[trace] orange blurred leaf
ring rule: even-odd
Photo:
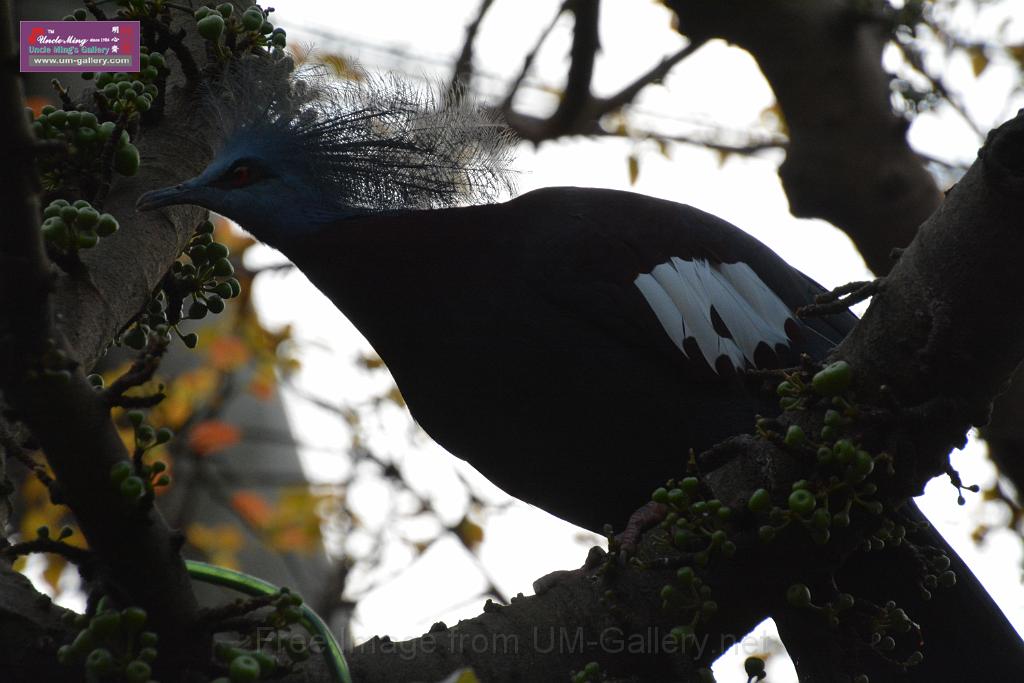
[[[244,365],[249,360],[250,354],[248,349],[241,339],[232,335],[223,335],[213,339],[208,348],[208,355],[211,365],[221,371],[232,371]]]
[[[251,525],[261,529],[267,526],[274,514],[273,508],[264,497],[251,491],[236,491],[231,498],[231,504],[237,513]]]
[[[239,442],[241,438],[241,433],[238,427],[220,420],[207,420],[196,425],[189,433],[188,441],[190,449],[200,455],[208,455],[229,447]]]

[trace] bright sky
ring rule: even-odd
[[[823,222],[790,217],[776,173],[779,154],[751,160],[731,159],[723,164],[714,152],[676,146],[667,160],[652,145],[609,139],[548,142],[538,151],[524,145],[519,152],[520,192],[557,184],[627,189],[694,205],[728,219],[770,245],[789,262],[829,287],[869,276],[846,236]],[[289,40],[313,43],[322,54],[337,53],[358,59],[368,70],[393,69],[428,76],[446,76],[478,0],[450,0],[444,3],[294,0],[279,7],[274,21],[289,31]],[[731,131],[764,128],[762,113],[774,99],[752,60],[741,51],[715,41],[675,69],[664,87],[648,88],[635,107],[638,120],[671,132],[701,133],[711,125]],[[441,541],[386,584],[361,598],[354,625],[357,640],[384,632],[399,640],[421,634],[438,618],[450,623],[479,613],[486,581],[473,560],[453,538]],[[341,315],[298,274],[260,277],[256,294],[267,322],[294,325],[298,339],[305,340],[301,387],[335,402],[341,386],[352,404],[386,387],[386,379],[353,369],[352,358],[370,347]],[[480,559],[498,587],[507,594],[530,593],[532,581],[549,571],[579,566],[594,538],[535,509],[518,503],[487,518]],[[978,521],[994,521],[1001,513],[970,499],[965,509],[955,506],[956,492],[947,482],[936,480],[929,487],[920,504],[989,588],[1018,630],[1024,629],[1024,593],[1020,581],[1020,542],[1010,533],[993,533],[980,549],[968,537]],[[630,0],[605,0],[596,87],[600,95],[610,93],[686,43],[669,28],[669,14],[661,5]],[[408,478],[436,502],[449,523],[458,520],[465,500],[456,473],[473,478],[480,495],[500,502],[502,495],[408,426],[396,409],[387,409],[381,421],[371,420],[368,438],[372,448],[400,463]],[[477,50],[477,68],[505,79],[513,75],[560,1],[537,0],[527,3],[498,0],[483,27]],[[936,64],[951,83],[962,84],[966,106],[987,128],[1022,106],[1009,100],[1012,69],[996,63],[973,85],[966,59]],[[972,160],[980,140],[952,113],[921,117],[911,130],[912,143],[936,156],[954,160]],[[289,417],[302,441],[335,448],[349,441],[348,427],[328,414],[295,400],[289,402]],[[564,17],[535,64],[534,81],[556,87],[563,72],[571,22]],[[366,476],[350,494],[369,525],[384,524],[390,492],[386,485]],[[966,483],[988,484],[994,475],[980,448],[973,445],[953,458]],[[310,478],[330,482],[347,466],[336,457],[312,450],[303,454]],[[384,564],[398,571],[413,558],[394,543]],[[991,35],[996,21],[964,15],[961,20],[981,35]],[[630,188],[626,159],[630,153],[640,154],[640,180]],[[551,97],[535,91],[522,101],[540,111],[553,105]],[[793,680],[788,664],[769,669],[771,681]],[[720,680],[738,680],[735,660],[721,668]],[[484,93],[501,93],[501,80],[484,80]],[[256,260],[281,261],[266,249],[255,255]],[[356,536],[348,541],[356,549],[367,539]]]

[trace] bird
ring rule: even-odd
[[[628,530],[657,487],[686,470],[688,458],[735,434],[752,431],[757,416],[778,413],[778,396],[761,392],[755,369],[788,367],[804,355],[823,362],[858,322],[849,310],[803,319],[795,313],[827,290],[729,222],[691,206],[629,192],[571,187],[544,188],[501,203],[496,199],[511,188],[508,160],[513,141],[498,121],[460,94],[435,99],[396,80],[364,78],[340,87],[313,73],[297,80],[282,93],[244,76],[215,89],[197,111],[223,141],[213,159],[198,176],[138,197],[139,211],[183,204],[197,205],[232,219],[260,240],[282,251],[366,337],[391,372],[412,415],[432,438],[511,495],[581,527],[603,534],[607,525]],[[909,499],[902,509],[916,544],[931,545],[949,557],[959,580],[950,593],[964,622],[988,624],[970,644],[976,657],[962,657],[964,631],[949,628],[945,602],[920,598],[911,564],[894,552],[854,554],[844,567],[840,585],[879,604],[895,597],[918,619],[928,645],[924,662],[904,673],[909,681],[970,680],[983,660],[989,678],[1013,679],[1020,669],[1021,643],[1004,616],[953,549]]]
[[[735,434],[752,430],[757,415],[778,412],[777,397],[757,391],[749,370],[793,365],[802,353],[821,361],[858,321],[849,311],[803,320],[794,313],[826,290],[741,229],[697,208],[630,192],[572,187],[544,188],[499,203],[514,181],[508,162],[514,141],[501,123],[462,93],[436,97],[394,79],[364,79],[342,86],[308,74],[284,95],[224,95],[210,104],[223,127],[221,148],[199,176],[141,195],[138,210],[192,203],[232,219],[260,240],[280,250],[352,321],[387,365],[414,419],[435,441],[511,495],[581,527],[600,532],[606,523],[621,527],[666,479],[684,470],[689,456]]]

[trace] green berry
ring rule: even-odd
[[[189,307],[187,315],[189,319],[203,319],[207,314],[208,310],[206,304],[199,300],[195,300]]]
[[[238,297],[241,292],[241,286],[239,282],[236,278],[232,277],[226,280],[226,282],[229,286],[231,290],[231,294],[230,298]]]
[[[182,336],[182,340],[186,347],[191,349],[195,348],[198,343],[198,335],[195,333],[190,333]]]
[[[229,259],[225,258],[220,258],[213,262],[212,274],[219,277],[231,277],[234,273],[234,269]]]
[[[840,360],[830,364],[813,376],[812,381],[812,386],[816,393],[823,396],[835,396],[845,391],[849,386],[852,380],[852,367],[845,361]]]
[[[87,145],[96,140],[97,134],[95,129],[87,127],[81,127],[76,130],[75,139],[79,145]]]
[[[217,41],[223,32],[225,25],[223,17],[218,14],[211,13],[197,21],[197,30],[202,37],[210,41]]]
[[[225,18],[230,17],[234,9],[232,4],[228,3],[224,3],[217,5],[216,10]]]
[[[68,225],[73,224],[77,220],[78,214],[78,209],[73,206],[65,206],[60,211],[60,216]]]
[[[797,489],[790,494],[788,501],[788,505],[790,510],[800,515],[806,515],[813,511],[816,505],[815,495],[805,489]]]
[[[248,31],[253,31],[259,29],[264,22],[264,15],[259,9],[251,8],[242,13],[242,24],[244,29]]]
[[[138,148],[134,145],[130,143],[118,148],[115,153],[114,158],[114,169],[120,174],[126,176],[133,176],[138,170],[140,163],[140,158]]]
[[[56,110],[50,114],[48,114],[46,122],[51,126],[58,128],[64,127],[67,121],[67,112],[63,110]]]
[[[121,616],[119,612],[115,611],[106,611],[93,617],[89,626],[98,640],[103,641],[107,640],[113,636],[121,627]]]
[[[166,67],[166,61],[162,53],[158,52],[154,52],[149,54],[149,62],[148,66],[151,66],[159,69]],[[226,13],[224,16],[228,16]]]
[[[217,314],[221,313],[224,309],[225,305],[223,299],[216,294],[210,294],[206,300],[206,306],[212,313]]]
[[[261,675],[261,670],[259,664],[256,659],[248,655],[241,655],[232,660],[229,667],[229,677],[232,683],[248,683],[258,680]]]
[[[97,233],[93,231],[82,231],[77,233],[76,238],[76,246],[80,249],[86,249],[95,247],[99,240],[99,237]]]
[[[173,438],[173,431],[168,428],[164,427],[157,430],[155,437],[156,443],[159,444],[167,443],[169,441]]]
[[[124,675],[126,683],[145,683],[150,680],[151,672],[151,667],[146,662],[136,659],[130,662],[125,666]]]
[[[764,543],[768,543],[774,540],[777,534],[775,527],[766,525],[760,527],[758,531],[759,540]]]
[[[125,630],[129,635],[133,635],[141,630],[148,617],[147,613],[143,608],[133,606],[125,609],[121,612],[122,624]]]
[[[88,672],[94,676],[104,677],[113,670],[114,664],[114,658],[110,651],[105,648],[96,648],[90,652],[86,659],[85,665]]]
[[[159,77],[159,70],[154,66],[148,66],[141,70],[140,74],[143,79],[147,81],[153,81]]]
[[[77,218],[77,227],[85,229],[92,229],[98,222],[100,215],[96,210],[90,207],[86,207],[79,210]]]
[[[80,21],[84,21],[87,19],[88,15],[84,8],[79,8],[74,10],[73,15],[74,19]]]
[[[69,233],[68,225],[58,216],[48,218],[43,222],[41,229],[44,236],[47,240],[58,244],[64,242]]]
[[[651,497],[652,501],[657,503],[664,504],[668,503],[668,491],[665,487],[660,487],[653,492]]]
[[[100,141],[104,141],[108,139],[116,127],[115,123],[111,121],[107,121],[100,124],[97,129],[97,139]]]
[[[218,242],[213,242],[205,247],[208,258],[214,260],[221,258],[226,258],[229,254],[229,250],[227,246]]]
[[[805,585],[801,583],[794,583],[787,589],[786,598],[788,603],[796,607],[807,607],[811,602],[811,594],[809,588]]]
[[[95,228],[97,234],[103,237],[109,236],[118,230],[119,226],[118,221],[110,213],[104,213],[99,215]]]
[[[798,425],[789,425],[785,438],[784,436],[784,443],[788,446],[797,446],[801,444],[807,439],[803,429]]]
[[[119,487],[119,492],[126,501],[130,502],[134,502],[141,498],[145,492],[145,485],[142,479],[136,475],[131,475],[123,480]]]
[[[110,470],[110,479],[113,484],[120,485],[126,478],[132,474],[132,464],[126,460],[121,460],[113,465]]]
[[[748,501],[747,507],[751,512],[758,513],[767,511],[771,506],[771,497],[769,493],[766,489],[760,488],[753,493]]]
[[[865,477],[873,471],[874,467],[874,460],[869,452],[862,450],[858,450],[851,465],[851,469],[858,475]]]
[[[156,435],[155,431],[151,426],[143,424],[136,428],[136,441],[141,444],[147,444],[152,443],[155,439]]]
[[[144,419],[144,415],[142,411],[136,410],[131,410],[126,413],[126,416],[131,424],[137,428],[142,424]]]

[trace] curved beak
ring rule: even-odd
[[[140,196],[136,203],[136,210],[141,211],[146,211],[167,206],[194,203],[195,191],[199,186],[195,178],[176,185],[147,192]]]

